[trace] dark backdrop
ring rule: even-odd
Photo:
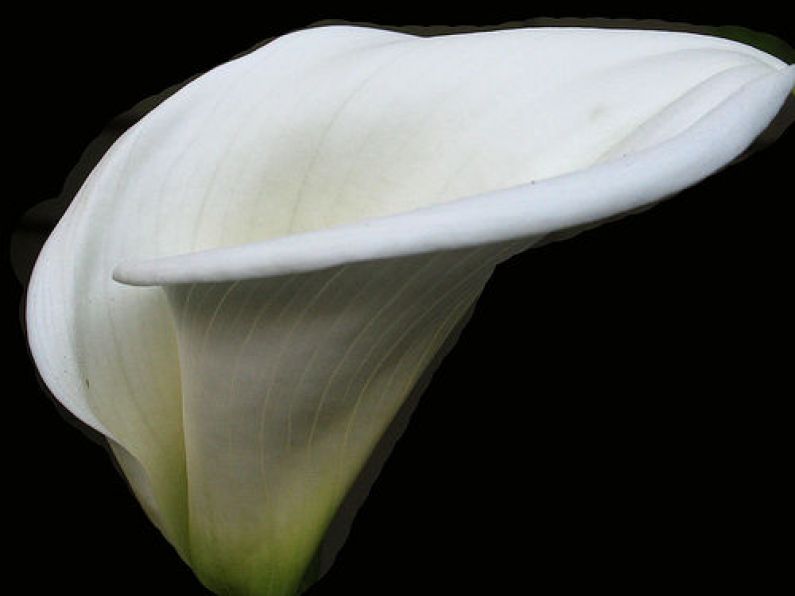
[[[783,481],[793,468],[784,453],[792,438],[785,410],[790,359],[789,265],[785,210],[792,199],[793,130],[775,145],[652,210],[516,258],[500,266],[458,344],[439,369],[361,513],[334,569],[310,594],[329,595],[563,592],[574,588],[646,591],[658,587],[762,586],[784,568],[785,555],[771,540],[791,532],[791,495]],[[166,16],[164,6],[132,5],[115,13],[35,10],[6,16],[6,29],[21,35],[5,52],[7,180],[12,182],[3,202],[4,244],[23,211],[57,194],[87,145],[112,118],[144,98],[226,60],[262,40],[329,17],[386,24],[487,24],[538,16],[610,16],[656,18],[704,24],[740,24],[795,41],[778,4],[751,3],[739,8],[705,9],[597,4],[586,9],[558,3],[528,4],[525,11],[484,8],[344,10],[288,13],[277,5],[236,12],[229,3]],[[144,516],[103,450],[66,422],[40,388],[26,348],[18,310],[22,291],[4,260],[8,349],[4,402],[4,468],[6,581],[22,582],[18,593],[141,594],[206,594]]]

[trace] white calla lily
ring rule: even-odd
[[[497,263],[553,235],[640,209],[696,183],[732,161],[769,125],[795,84],[795,68],[757,49],[724,39],[684,33],[564,28],[527,29],[422,37],[365,27],[326,26],[286,35],[189,83],[121,136],[95,168],[40,253],[28,291],[27,320],[30,346],[41,376],[58,400],[83,422],[104,435],[148,515],[207,586],[221,594],[295,594],[337,508],[381,436],[426,368],[476,300]]]

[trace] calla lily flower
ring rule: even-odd
[[[146,514],[206,586],[220,594],[292,595],[299,590],[332,518],[378,441],[419,379],[479,296],[496,264],[533,246],[649,206],[704,179],[737,158],[772,121],[795,84],[795,67],[752,47],[717,37],[672,32],[570,28],[519,29],[424,37],[367,27],[325,26],[292,33],[214,69],[181,88],[117,140],[90,175],[40,253],[27,294],[27,323],[30,347],[41,377],[60,403],[85,424],[104,435]]]

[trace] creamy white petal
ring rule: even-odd
[[[300,275],[218,284],[179,285],[167,288],[179,333],[189,483],[190,539],[194,566],[205,583],[220,592],[293,594],[338,505],[397,410],[449,334],[476,299],[497,262],[520,248],[515,245],[501,245],[351,265]]]
[[[207,584],[222,593],[289,593],[296,588],[334,510],[380,435],[435,352],[478,295],[496,262],[552,234],[645,207],[708,176],[740,154],[774,117],[795,82],[795,69],[753,48],[718,38],[664,32],[574,29],[531,29],[422,38],[368,28],[326,27],[290,34],[196,79],[160,105],[116,142],[93,172],[41,252],[28,292],[28,325],[31,348],[41,375],[56,397],[81,420],[108,436],[131,484],[153,520]]]

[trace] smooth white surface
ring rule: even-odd
[[[483,287],[495,263],[559,230],[615,216],[678,192],[730,162],[767,126],[795,83],[795,69],[755,49],[722,39],[677,33],[573,29],[518,30],[423,39],[367,28],[327,27],[287,35],[186,85],[119,139],[94,170],[41,252],[28,290],[28,337],[39,372],[55,396],[78,418],[107,436],[147,513],[209,586],[259,593],[289,593],[345,489],[427,362]],[[165,290],[120,284],[169,286]]]

